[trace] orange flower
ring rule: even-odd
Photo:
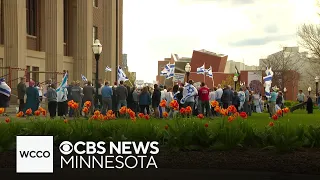
[[[6,111],[5,110],[4,108],[0,108],[0,114],[2,114]]]
[[[278,116],[276,114],[272,116],[272,118],[274,121],[278,120]]]
[[[43,110],[42,113],[43,116],[46,116],[47,112],[46,110]]]
[[[99,116],[101,114],[100,111],[96,110],[94,113],[94,115]]]
[[[90,108],[91,106],[91,101],[86,101],[84,104],[85,107]]]
[[[44,108],[40,107],[39,108],[38,110],[41,112],[46,111]]]
[[[7,117],[5,120],[6,123],[9,123],[10,121],[9,117],[8,119]]]
[[[144,118],[144,114],[143,113],[139,113],[138,116],[140,118]]]
[[[68,120],[66,119],[64,119],[64,123],[68,123]]]
[[[31,115],[32,113],[32,109],[30,108],[28,109],[27,109],[25,114],[27,115]]]
[[[180,114],[182,114],[182,115],[186,113],[186,109],[185,108],[181,108],[180,110]]]
[[[214,112],[220,113],[221,109],[220,106],[216,106],[214,110],[216,111]]]
[[[84,107],[82,110],[82,112],[86,113],[86,115],[89,111],[88,107]]]
[[[185,110],[186,114],[191,114],[192,112],[192,108],[189,106],[187,106]]]
[[[36,110],[34,113],[35,116],[39,116],[41,114],[40,110]]]
[[[97,115],[94,115],[90,118],[96,120],[99,118]]]
[[[128,107],[124,106],[120,108],[119,113],[123,115],[124,114],[126,114],[127,110],[127,108]]]
[[[178,110],[179,108],[179,103],[175,100],[174,100],[170,102],[170,107],[175,110]]]
[[[199,114],[196,116],[200,119],[203,119],[204,117],[204,115],[203,114]]]
[[[217,101],[211,101],[210,103],[212,107],[216,107],[219,106],[219,102]]]
[[[233,105],[231,105],[227,108],[228,112],[235,113],[237,112],[237,110],[235,106]]]
[[[167,125],[164,126],[165,130],[168,130],[169,126]]]
[[[232,122],[235,118],[234,116],[229,116],[228,118],[228,122]]]
[[[283,112],[286,113],[290,112],[290,109],[287,107],[283,109]]]
[[[162,100],[159,105],[161,107],[166,107],[166,102],[167,104],[166,100]]]
[[[143,117],[147,120],[151,119],[150,118],[150,116],[148,114]]]
[[[278,115],[282,115],[282,110],[280,109],[278,110],[277,110],[276,114]]]
[[[235,118],[239,116],[239,112],[235,112],[237,113],[233,113],[235,114],[233,115]]]
[[[163,112],[162,116],[165,118],[169,117],[168,116],[168,113],[167,112]]]
[[[221,109],[220,112],[221,115],[227,116],[229,112],[228,113],[228,109]]]
[[[136,117],[130,117],[130,119],[134,122],[136,122]]]
[[[242,112],[238,115],[240,115],[240,117],[244,118],[242,119],[247,119],[248,116],[247,116],[246,112]]]
[[[71,101],[68,101],[68,106],[71,107],[72,107],[72,106],[75,102],[73,100],[69,100]]]
[[[270,122],[269,125],[270,127],[274,126],[274,122]]]
[[[207,128],[208,127],[208,123],[206,123],[203,125]]]
[[[113,113],[113,111],[112,110],[108,110],[106,114],[108,115],[112,115]]]
[[[21,117],[25,114],[21,111],[15,115],[17,116],[15,117]]]

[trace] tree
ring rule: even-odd
[[[234,84],[235,84],[233,80],[233,76],[232,75],[228,75],[225,80],[222,80],[221,85],[222,87],[230,85],[234,90]],[[239,79],[236,85],[236,90],[237,92],[240,88],[240,84]]]
[[[295,82],[295,81],[300,79],[300,74],[302,73],[305,60],[303,54],[302,54],[297,51],[292,51],[292,49],[288,48],[283,48],[283,50],[268,56],[266,59],[262,59],[260,63],[260,70],[264,72],[266,69],[266,67],[271,67],[273,72],[274,72],[273,79],[273,87],[275,84],[278,88],[282,89],[290,82]],[[265,72],[262,76],[266,76]]]

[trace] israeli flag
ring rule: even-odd
[[[208,77],[213,78],[212,67],[210,65],[210,68],[206,70],[207,74]]]
[[[82,81],[87,82],[88,81],[86,77],[83,75],[81,75],[81,77]]]
[[[190,84],[186,84],[183,91],[183,97],[180,101],[181,104],[185,104],[186,100],[193,97],[198,93],[196,88],[192,85]]]
[[[198,68],[197,69],[197,74],[205,74],[205,65],[202,66]]]
[[[126,75],[121,68],[122,67],[118,67],[118,81],[124,81],[124,82],[128,80],[129,80]]]
[[[175,65],[176,64],[167,64],[167,66],[165,67],[167,71],[166,78],[166,79],[170,79],[170,78],[174,77]]]
[[[6,83],[4,78],[1,78],[0,81],[0,93],[9,97],[10,97],[11,93],[11,89]]]
[[[106,72],[111,72],[112,70],[110,67],[106,66],[105,71]]]
[[[168,72],[169,67],[168,63],[160,73],[160,76],[166,76]]]
[[[67,87],[68,75],[66,72],[65,74],[60,85],[56,90],[57,94],[57,98],[58,102],[63,102],[67,100]]]
[[[266,72],[265,70],[266,76],[264,77],[263,78],[265,85],[265,94],[267,98],[270,98],[271,96],[270,87],[271,89],[273,74],[274,74],[272,70],[270,70],[272,69],[267,67],[267,68]]]

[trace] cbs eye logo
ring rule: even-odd
[[[71,153],[73,150],[73,144],[71,142],[67,141],[63,141],[60,145],[59,148],[60,152],[65,155],[67,155],[71,154]]]

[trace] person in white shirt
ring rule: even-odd
[[[221,89],[221,84],[218,84],[218,87],[216,91],[215,92],[215,96],[216,94],[215,99],[215,100],[219,102],[220,105],[221,103],[221,99],[223,92],[222,87]]]
[[[38,82],[36,86],[37,91],[38,89],[39,95],[39,101],[41,104],[43,97],[43,89],[40,83]]]
[[[166,86],[164,86],[163,89],[160,87],[162,89],[161,92],[161,99],[159,100],[165,100],[165,98],[167,91]]]
[[[58,111],[58,116],[60,116],[60,118],[65,118],[68,112],[68,91],[66,87],[61,87],[56,90],[57,91],[57,95]]]

